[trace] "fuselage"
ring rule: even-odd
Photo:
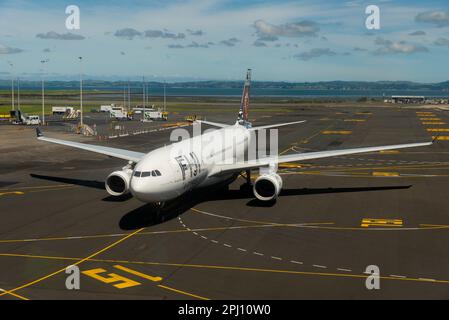
[[[231,175],[224,175],[211,177],[215,166],[220,163],[232,163],[237,159],[244,159],[251,137],[249,130],[245,127],[237,123],[228,127],[220,129],[177,142],[167,146],[159,148],[150,152],[140,161],[135,165],[130,184],[130,191],[134,197],[144,202],[162,202],[177,198],[188,191],[200,187],[205,187],[228,180]]]

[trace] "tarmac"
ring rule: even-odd
[[[433,146],[309,161],[279,166],[285,187],[275,204],[261,203],[249,192],[240,188],[244,181],[241,177],[230,185],[229,190],[217,189],[190,193],[158,211],[156,207],[129,197],[113,198],[105,192],[104,181],[108,174],[125,165],[124,161],[35,140],[33,128],[7,125],[0,125],[0,299],[194,299],[449,299],[449,215],[447,194],[449,187],[449,133],[449,113],[437,109],[371,107],[358,108],[324,107],[309,108],[291,107],[285,112],[251,112],[255,125],[302,120],[308,120],[304,123],[279,129],[280,153],[285,154],[301,152],[428,141],[437,138]],[[148,152],[169,142],[170,130],[160,130],[164,123],[152,123],[153,132],[104,140],[82,137],[51,126],[42,130],[49,136]],[[71,264],[80,269],[80,290],[68,290],[66,268]],[[368,266],[378,267],[380,288],[370,290],[366,287]],[[233,123],[234,113],[208,115],[208,120]]]

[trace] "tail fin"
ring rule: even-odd
[[[244,86],[241,100],[241,104],[238,118],[238,122],[244,125],[250,125],[249,121],[248,120],[248,112],[250,101],[250,97],[251,75],[251,69],[247,70],[246,80]]]

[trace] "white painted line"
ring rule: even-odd
[[[198,236],[198,233],[197,232],[193,232],[193,234]]]
[[[289,261],[292,263],[299,264],[303,264],[303,262],[296,261],[294,260]]]
[[[338,271],[351,272],[353,271],[350,269],[341,268],[337,268]]]
[[[217,243],[219,242],[215,240],[211,240],[211,242],[216,243]]]
[[[282,258],[274,256],[271,256],[272,259],[278,260],[282,260]]]
[[[225,246],[231,248],[232,246],[228,244],[222,244]]]
[[[191,231],[191,229],[189,228],[186,229],[189,231]]]
[[[314,267],[321,268],[325,269],[323,268],[328,268],[326,266],[318,265],[314,265],[316,264],[312,265]]]
[[[208,238],[204,236],[200,236],[202,237],[201,238],[206,239]]]
[[[256,252],[253,252],[253,254],[261,256],[265,255],[264,254]]]
[[[66,239],[70,240],[71,239],[82,239],[82,237],[80,236],[75,236],[71,237],[67,237]]]
[[[246,252],[248,250],[241,248],[236,248],[240,251]]]
[[[1,292],[5,292],[7,291],[1,288],[0,289]]]
[[[401,278],[407,278],[405,276],[399,275],[395,275],[391,274],[390,277]]]

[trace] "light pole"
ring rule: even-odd
[[[21,78],[17,77],[17,107],[20,112],[20,79]]]
[[[83,126],[83,97],[82,80],[82,57],[78,57],[78,58],[80,62],[80,124],[82,128]]]
[[[47,59],[45,60],[41,60],[42,68],[42,125],[45,125],[45,95],[44,78],[45,72],[44,68],[44,64],[50,60]]]
[[[14,66],[12,62],[8,61],[9,66],[10,66],[12,71],[11,78],[11,97],[12,111],[16,110],[15,109],[14,92],[14,75],[13,68]]]

